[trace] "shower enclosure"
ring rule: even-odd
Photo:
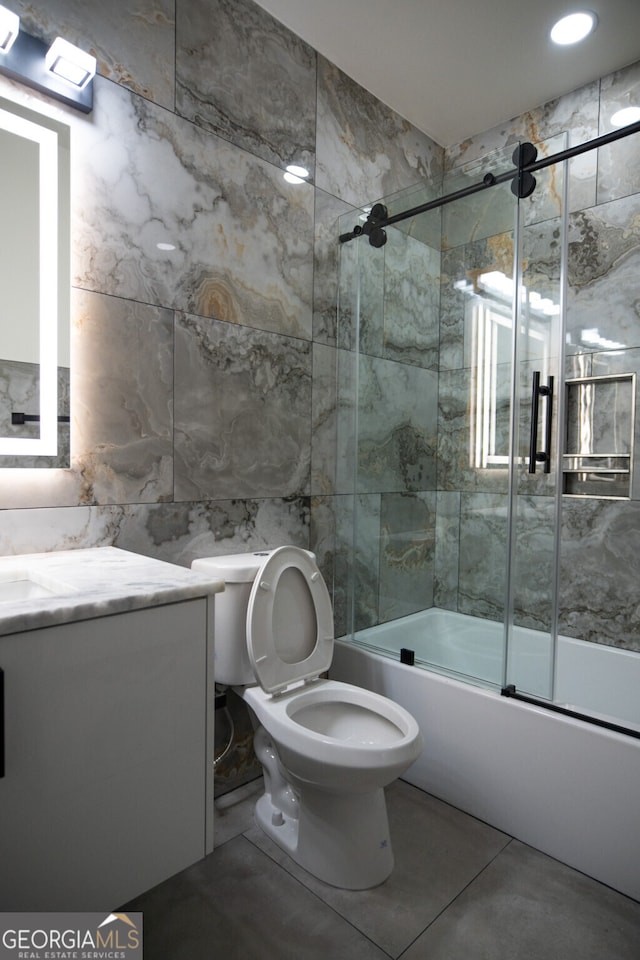
[[[356,644],[415,665],[640,731],[640,486],[636,374],[640,366],[640,193],[631,180],[640,150],[638,123],[612,143],[604,138],[573,154],[564,135],[537,144],[513,145],[478,162],[449,171],[438,184],[420,185],[340,221],[338,448],[340,504],[338,556],[347,562],[336,570],[335,597],[339,631]]]

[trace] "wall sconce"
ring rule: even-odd
[[[59,36],[52,44],[45,57],[45,65],[51,73],[62,78],[80,90],[85,88],[95,75],[96,69],[96,59]]]
[[[19,29],[19,17],[0,5],[0,72],[88,114],[93,108],[93,78],[96,72],[96,59],[62,38],[57,38],[50,46]]]

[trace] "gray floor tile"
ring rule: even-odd
[[[144,960],[296,960],[389,960],[382,951],[245,839],[237,837],[217,849],[208,857],[126,905],[127,911],[143,911]]]
[[[402,960],[451,960],[456,957],[468,960],[637,960],[640,956],[640,904],[514,840],[402,956]]]
[[[396,867],[386,883],[367,891],[348,891],[336,889],[317,880],[296,865],[256,825],[246,832],[246,837],[393,957],[397,957],[511,840],[506,835],[402,781],[397,781],[386,790],[391,834]]]
[[[215,799],[214,804],[215,813],[214,818],[214,846],[217,847],[248,830],[254,822],[254,808],[258,798],[263,791],[263,779],[261,777]]]

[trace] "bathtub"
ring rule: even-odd
[[[500,695],[502,626],[460,614],[434,609],[358,633],[356,642],[344,639],[336,641],[331,676],[386,695],[408,709],[418,721],[424,738],[424,750],[403,779],[629,896],[640,901],[640,835],[637,806],[640,795],[640,740]],[[590,712],[624,717],[630,726],[638,726],[639,655],[560,637],[557,652],[556,699]],[[535,694],[549,682],[549,641],[535,631],[522,631],[512,645],[509,680]],[[399,663],[399,648],[414,649],[417,663],[431,659],[433,669]],[[456,678],[469,668],[470,656],[479,684]],[[377,634],[386,654],[376,652]]]
[[[414,651],[417,664],[465,681],[471,678],[498,688],[503,687],[503,661],[504,629],[501,623],[437,608],[430,609],[358,632],[354,641],[367,649],[399,659],[402,647]],[[557,645],[554,702],[565,707],[616,721],[640,732],[640,654],[559,635]],[[544,698],[550,697],[554,656],[549,635],[533,629],[514,627],[508,655],[508,683],[514,683],[522,693]]]

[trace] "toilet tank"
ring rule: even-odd
[[[202,558],[193,561],[191,568],[215,578],[225,580],[225,591],[216,595],[214,607],[214,649],[215,653],[214,678],[216,683],[245,686],[256,682],[247,650],[246,633],[246,619],[249,596],[257,573],[272,551],[259,552]]]

